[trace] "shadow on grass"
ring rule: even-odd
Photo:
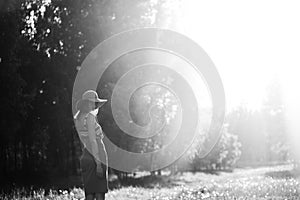
[[[233,171],[233,169],[231,168],[227,168],[229,169],[208,169],[198,170],[192,171],[188,171],[186,172],[197,173],[201,173],[213,175],[220,175],[220,174],[225,172],[226,173],[232,173]]]
[[[222,172],[226,172],[230,173],[233,170],[201,170],[197,171],[193,171],[179,172],[175,174],[161,175],[148,175],[135,177],[133,176],[129,176],[125,178],[119,179],[118,178],[114,180],[109,182],[109,188],[113,190],[123,187],[135,187],[152,188],[156,187],[163,188],[170,188],[176,186],[184,185],[194,181],[189,179],[191,178],[183,176],[184,173],[190,173],[190,176],[197,176],[198,173],[201,173],[211,175],[215,175],[219,176]],[[6,191],[12,191],[16,188],[25,188],[29,191],[35,189],[43,188],[46,190],[46,194],[50,189],[57,190],[67,190],[74,187],[78,187],[83,188],[83,184],[80,175],[66,177],[48,176],[43,176],[37,177],[32,175],[31,178],[21,176],[17,179],[10,178],[15,181],[4,181],[2,185],[0,184],[1,190]]]
[[[211,175],[215,175],[219,176],[222,173],[231,173],[234,171],[232,170],[203,170],[199,171],[192,171],[180,172],[176,174],[164,175],[152,176],[154,175],[149,175],[138,177],[131,176],[123,179],[118,179],[113,181],[109,183],[111,189],[115,189],[128,186],[137,187],[150,188],[159,187],[163,187],[170,188],[176,186],[184,185],[194,181],[193,180],[189,180],[189,178],[184,176],[183,173],[190,173],[191,176],[195,175],[196,176],[200,173]]]
[[[281,179],[285,178],[283,179],[295,178],[300,177],[300,173],[298,171],[292,170],[286,170],[282,171],[277,171],[269,172],[265,173],[266,178],[267,177],[270,177],[276,179]]]
[[[136,177],[127,177],[122,179],[118,179],[111,182],[109,184],[110,189],[115,189],[128,186],[137,187],[149,188],[160,187],[171,187],[174,185],[173,184],[171,180],[171,176],[167,175],[156,176],[146,175],[148,176]]]

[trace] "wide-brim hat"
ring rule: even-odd
[[[93,90],[87,90],[87,91],[83,93],[82,98],[82,100],[87,100],[97,103],[103,103],[107,102],[107,99],[103,99],[99,98],[97,92]]]
[[[83,106],[89,102],[93,102],[97,108],[102,106],[106,101],[107,103],[107,99],[103,99],[99,98],[97,93],[95,91],[91,90],[87,90],[87,91],[83,93],[82,98],[76,102],[76,110],[78,110]]]
[[[78,115],[79,111],[81,107],[85,106],[88,102],[92,102],[95,103],[96,108],[98,108],[102,106],[106,101],[107,103],[107,99],[103,99],[99,98],[97,93],[95,91],[91,90],[87,90],[87,91],[83,93],[82,98],[76,102],[76,108],[77,112],[74,116],[74,120]]]

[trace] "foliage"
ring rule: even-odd
[[[124,1],[88,0],[84,1],[78,0],[23,0],[0,2],[1,28],[1,90],[4,95],[1,99],[1,147],[0,152],[1,176],[15,175],[17,171],[23,171],[22,176],[33,174],[63,175],[76,174],[79,166],[78,158],[80,153],[80,143],[74,127],[72,115],[72,86],[81,63],[87,54],[99,43],[113,34],[133,28],[149,26],[171,27],[174,21],[170,18],[172,11],[168,7],[171,1],[130,0]],[[104,126],[110,126],[110,122],[104,121]],[[115,137],[119,137],[116,132]],[[1,181],[6,181],[2,177]]]
[[[242,144],[242,154],[239,163],[242,165],[260,164],[261,165],[273,162],[285,162],[289,160],[289,146],[285,117],[285,108],[281,98],[282,98],[281,93],[280,84],[278,80],[274,79],[265,90],[267,94],[261,110],[255,110],[255,111],[247,109],[246,106],[242,105],[229,113],[226,120],[229,125],[228,130],[232,133],[239,136],[239,138]]]
[[[238,136],[233,134],[229,133],[227,127],[225,126],[222,131],[222,134],[220,139],[211,152],[204,158],[199,157],[200,154],[201,156],[201,147],[198,148],[191,156],[191,163],[193,170],[197,170],[210,169],[214,170],[219,169],[223,169],[232,168],[236,163],[240,157],[241,155],[241,144],[239,140],[238,141]]]
[[[280,83],[278,79],[274,78],[269,84],[267,88],[267,97],[265,100],[262,111],[263,118],[265,122],[265,127],[267,143],[268,147],[267,152],[267,159],[270,161],[287,161],[289,158],[289,146],[286,121],[286,109],[283,102],[282,95],[282,89]]]

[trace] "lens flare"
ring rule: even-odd
[[[220,137],[220,132],[223,122],[225,111],[225,95],[221,79],[212,61],[201,47],[185,36],[173,31],[154,28],[144,28],[124,32],[113,36],[100,44],[90,53],[84,61],[75,81],[73,91],[73,99],[76,100],[85,90],[90,89],[96,90],[99,82],[109,84],[112,89],[108,110],[113,116],[111,126],[104,130],[107,136],[104,140],[109,159],[109,166],[120,171],[132,172],[139,169],[153,171],[166,167],[181,157],[188,149],[192,145],[195,135],[199,133],[201,116],[198,109],[202,103],[201,99],[201,84],[207,87],[207,91],[211,98],[212,106],[212,119],[208,133],[212,139],[203,146],[202,157],[206,156],[212,149]],[[120,133],[119,138],[127,138],[123,143],[130,144],[129,148],[118,146],[109,135],[114,131]],[[134,144],[150,144],[151,148],[134,150]]]

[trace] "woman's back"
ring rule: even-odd
[[[92,120],[94,123],[93,129],[95,130],[96,139],[99,141],[100,139],[100,144],[102,144],[103,134],[101,126],[98,123],[95,116],[91,113],[86,113],[84,114],[80,114],[76,120],[75,123],[76,128],[80,138],[85,148],[91,149],[90,148],[89,132],[87,122],[88,120]]]

